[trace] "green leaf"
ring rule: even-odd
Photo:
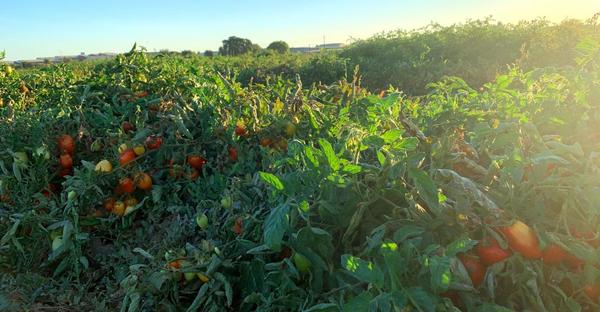
[[[417,308],[423,311],[428,312],[435,312],[435,308],[438,301],[437,297],[427,292],[423,289],[419,287],[412,287],[407,289],[406,288],[406,293],[409,298],[409,301]]]
[[[425,202],[430,210],[435,213],[438,214],[441,210],[437,193],[438,193],[437,187],[435,183],[424,171],[417,168],[410,168],[408,172],[414,183],[414,184],[418,191],[419,195]]]
[[[340,170],[339,169],[339,160],[335,154],[335,153],[332,146],[327,140],[323,139],[319,139],[319,144],[325,155],[329,164],[330,168],[334,171]]]
[[[343,171],[347,173],[356,174],[360,173],[362,169],[363,168],[359,165],[351,164],[347,164],[343,167]]]
[[[287,230],[288,226],[289,215],[288,214],[289,210],[289,206],[286,202],[272,209],[270,213],[266,219],[263,228],[264,229],[263,236],[264,244],[270,248],[275,251],[281,251],[281,243],[286,230]]]
[[[403,225],[394,233],[393,237],[395,241],[400,242],[404,241],[409,238],[412,237],[420,235],[426,231],[423,227],[415,225],[407,224],[408,225]]]
[[[361,294],[353,298],[345,304],[343,306],[343,311],[346,312],[369,312],[369,308],[370,302],[373,298],[371,294],[367,292],[362,292]]]
[[[384,278],[383,272],[379,268],[377,265],[372,262],[363,260],[357,257],[350,255],[346,254],[341,256],[341,263],[342,267],[348,271],[359,280],[365,282],[371,283],[378,286],[378,287],[382,287]]]
[[[306,310],[303,311],[305,312],[330,312],[339,311],[336,304],[330,303],[322,303],[313,306]]]
[[[266,183],[271,185],[272,186],[276,189],[280,191],[284,189],[284,186],[280,179],[276,176],[270,173],[260,171],[259,174],[260,178]]]
[[[450,285],[451,279],[450,262],[450,258],[445,257],[433,256],[428,259],[430,275],[430,283],[433,290],[438,293],[441,292],[446,291]]]
[[[477,243],[478,242],[467,237],[463,237],[465,238],[460,238],[454,241],[446,247],[445,251],[445,255],[451,257],[457,255],[457,254],[465,252],[472,249]]]

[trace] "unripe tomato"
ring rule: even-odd
[[[58,144],[59,152],[62,153],[67,153],[65,154],[73,155],[75,148],[75,143],[73,137],[67,134],[64,134],[58,138]]]
[[[53,240],[58,237],[60,238],[61,237],[63,232],[62,231],[61,229],[54,229],[56,230],[52,230],[49,234],[51,240]]]
[[[132,149],[128,149],[121,153],[119,161],[121,166],[124,166],[128,164],[136,159],[136,155],[134,151]]]
[[[5,72],[7,76],[10,76],[14,71],[14,70],[11,66],[7,65],[5,68]]]
[[[479,243],[476,248],[476,252],[480,259],[483,264],[488,266],[504,260],[511,256],[512,252],[509,250],[502,249],[497,241],[492,237],[487,237]]]
[[[303,273],[308,272],[311,266],[311,264],[310,260],[303,255],[297,252],[295,254],[294,252],[293,260],[295,265],[299,272]]]
[[[15,162],[18,166],[23,167],[27,165],[29,160],[29,159],[26,153],[24,152],[15,152],[14,155]]]
[[[69,191],[67,197],[68,200],[71,201],[75,200],[77,196],[77,193],[74,191]]]
[[[122,153],[128,149],[128,145],[124,143],[120,144],[118,149],[119,153]]]
[[[47,160],[50,159],[50,153],[46,147],[45,146],[41,146],[37,148],[35,152],[35,155],[39,157],[42,157]]]
[[[231,208],[232,204],[232,200],[231,196],[227,195],[223,197],[222,198],[220,202],[221,203],[221,207],[227,209]]]
[[[228,149],[228,153],[230,160],[234,162],[238,160],[238,153],[236,148],[231,146]]]
[[[126,207],[124,202],[122,201],[116,201],[114,206],[113,213],[118,216],[123,216],[125,212]]]
[[[474,287],[478,287],[483,281],[485,276],[486,268],[478,259],[473,256],[467,255],[459,255],[458,257],[467,271],[469,275]]]
[[[201,213],[196,216],[196,222],[199,227],[203,230],[205,230],[208,226],[208,217],[203,213]]]
[[[288,121],[284,122],[283,131],[286,137],[291,138],[289,137],[293,137],[296,131],[296,126],[292,123]]]
[[[538,259],[542,257],[542,252],[539,245],[539,241],[536,235],[530,227],[521,221],[517,221],[510,226],[499,228],[506,238],[511,249],[520,253],[527,259]]]
[[[187,161],[190,166],[196,169],[201,170],[206,163],[206,161],[202,156],[196,155],[190,155],[187,157]]]
[[[135,130],[135,129],[134,125],[127,121],[126,121],[122,123],[122,129],[124,133],[129,133]]]
[[[186,281],[186,282],[190,282],[197,278],[197,273],[195,272],[184,272],[184,277]]]
[[[140,156],[145,153],[145,149],[143,145],[136,145],[133,149],[134,153],[138,156]]]
[[[133,180],[132,179],[127,177],[120,180],[119,185],[120,186],[118,186],[121,191],[125,193],[133,193],[135,189],[135,185]]]
[[[569,255],[564,249],[559,246],[555,244],[551,244],[544,249],[542,255],[542,259],[544,263],[551,264],[559,264],[563,261],[567,259]]]
[[[205,283],[209,281],[209,277],[208,277],[205,275],[201,273],[198,273],[196,274],[198,278],[201,282],[201,283]]]
[[[95,171],[99,172],[103,172],[107,173],[111,172],[113,168],[111,163],[107,160],[105,159],[97,163],[95,167]]]
[[[170,169],[169,170],[169,175],[174,178],[180,178],[184,172],[183,168],[181,165],[177,164],[176,165],[172,159],[170,162],[169,160],[169,165]]]
[[[97,152],[101,150],[102,148],[102,142],[100,140],[96,140],[91,144],[90,149],[93,152]]]
[[[152,187],[152,180],[151,176],[145,173],[138,173],[135,178],[137,187],[142,190],[150,190]]]
[[[112,198],[107,198],[104,202],[104,209],[109,212],[111,212],[114,210],[116,201],[115,200],[115,199],[111,197]]]
[[[146,147],[151,150],[160,148],[160,147],[162,143],[162,137],[153,135],[146,138],[145,143]]]
[[[55,251],[63,245],[62,236],[58,236],[52,240],[52,247],[51,245],[52,251]]]
[[[288,147],[288,143],[287,140],[283,139],[281,139],[277,141],[276,144],[277,149],[279,149],[281,151],[287,151]]]
[[[73,167],[73,162],[72,157],[68,154],[62,154],[59,159],[59,163],[62,169],[69,169]]]
[[[127,197],[124,202],[127,208],[128,207],[132,207],[136,206],[139,202],[135,197],[129,196],[131,197]]]

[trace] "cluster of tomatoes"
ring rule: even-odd
[[[73,159],[75,148],[75,142],[72,136],[68,135],[69,134],[65,134],[61,136],[57,140],[60,155],[59,158],[59,166],[60,164],[59,176],[62,177],[72,174],[73,170]]]
[[[566,263],[571,270],[580,272],[585,262],[568,252],[556,243],[549,244],[545,249],[541,249],[539,240],[535,232],[526,224],[520,221],[516,221],[512,225],[498,228],[497,230],[504,236],[508,244],[509,249],[503,249],[495,238],[488,236],[478,243],[475,249],[475,254],[462,254],[458,256],[469,275],[473,285],[476,287],[480,286],[484,279],[487,267],[499,262],[503,261],[510,257],[514,252],[518,252],[523,258],[533,260],[542,260],[545,264],[555,266]],[[594,238],[593,233],[589,232],[583,233],[573,230],[573,235],[578,238],[585,239],[588,244],[595,247],[600,246],[600,240]],[[593,300],[597,300],[600,295],[600,285],[584,285],[583,290],[588,297]],[[450,294],[451,299],[455,298],[454,294]]]

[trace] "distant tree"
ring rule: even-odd
[[[219,54],[227,56],[232,56],[244,54],[253,51],[258,47],[260,51],[260,46],[255,45],[248,39],[232,36],[227,39],[222,41],[222,45],[219,49]]]
[[[278,53],[283,54],[289,52],[289,45],[284,41],[273,41],[267,48],[268,50],[272,50],[277,52]]]
[[[214,52],[210,50],[206,50],[204,53],[204,56],[207,57],[212,57],[214,56]]]
[[[193,51],[189,50],[183,50],[181,53],[182,56],[188,57],[193,55],[194,53]]]

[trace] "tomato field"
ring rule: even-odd
[[[600,45],[597,37],[578,42],[573,66],[541,67],[526,71],[512,66],[478,89],[457,77],[447,77],[428,85],[426,95],[413,96],[396,89],[372,90],[361,85],[361,69],[352,70],[335,82],[305,84],[300,77],[272,77],[258,83],[242,83],[202,61],[176,56],[150,57],[137,48],[106,62],[56,65],[21,71],[0,64],[0,310],[15,311],[300,311],[600,311]]]

